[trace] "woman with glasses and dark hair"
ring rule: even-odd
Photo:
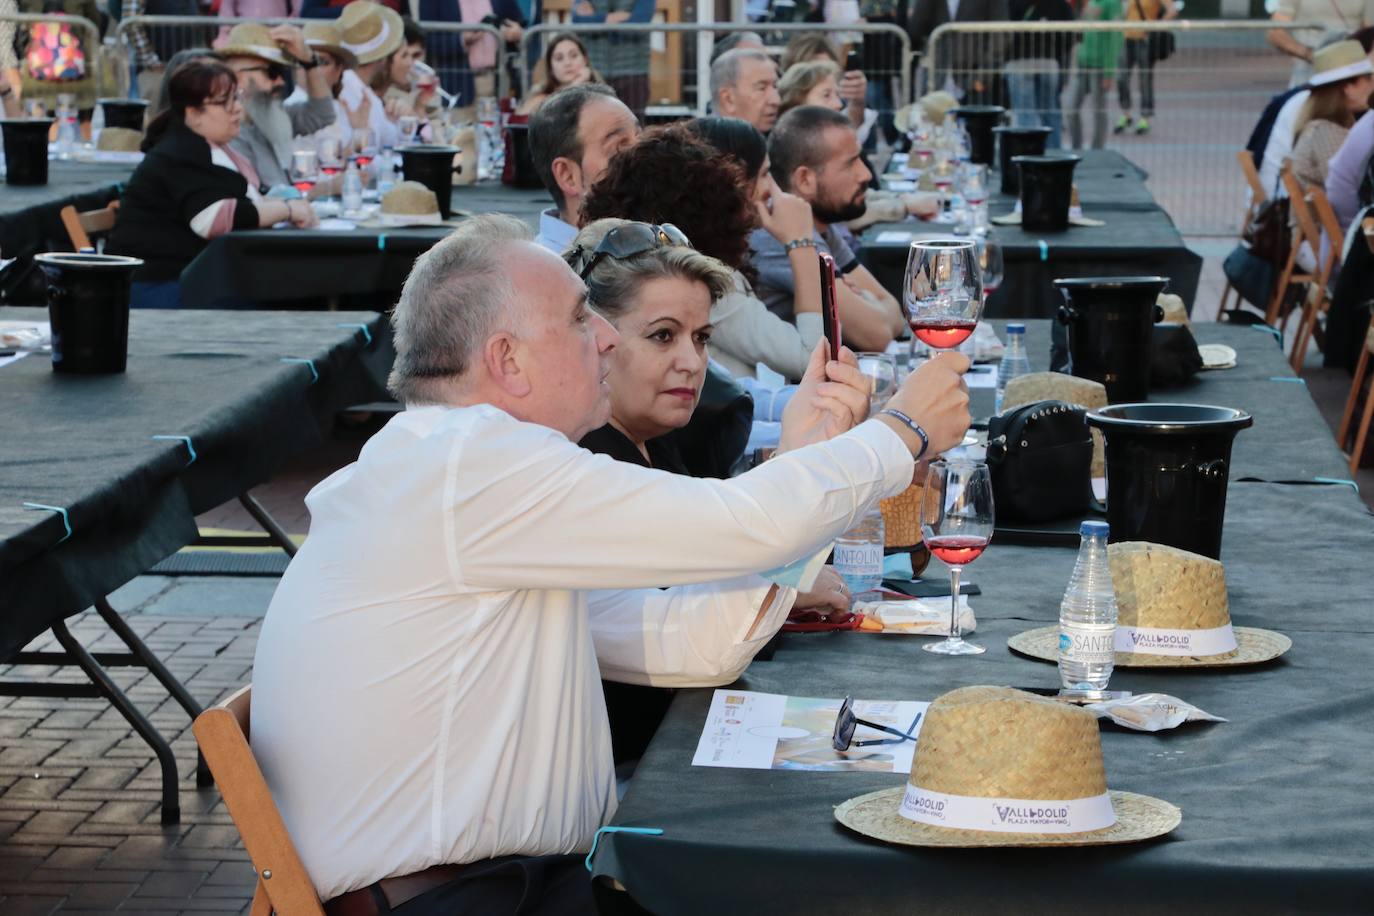
[[[731,270],[730,287],[714,301],[710,317],[714,330],[710,354],[735,377],[754,376],[759,362],[793,381],[799,379],[822,332],[819,280],[815,249],[809,245],[813,222],[809,203],[779,190],[768,172],[766,143],[756,128],[741,119],[709,118],[695,122],[671,125],[646,132],[635,145],[617,154],[582,205],[585,220],[615,217],[676,224],[708,254]],[[748,236],[760,224],[785,245],[796,238],[807,240],[789,251],[797,289],[795,325],[771,313],[752,291]]]
[[[244,115],[234,72],[219,62],[195,60],[180,67],[168,76],[169,106],[148,125],[142,148],[146,155],[132,175],[124,191],[115,226],[106,244],[107,253],[139,257],[145,262],[135,274],[131,304],[136,307],[180,307],[180,273],[203,249],[209,240],[234,229],[267,227],[286,220],[301,228],[316,224],[316,217],[308,201],[267,199],[258,192],[259,178],[246,158],[229,148],[229,141],[237,136]]]
[[[689,456],[702,446],[691,439],[704,433],[693,421],[708,373],[707,344],[713,339],[712,304],[734,290],[733,273],[719,261],[692,248],[684,234],[673,224],[655,225],[618,219],[600,219],[581,229],[564,258],[587,285],[588,304],[615,327],[621,338],[609,358],[610,422],[580,439],[583,447],[625,462],[691,476],[702,476]],[[666,711],[671,692],[658,688],[603,681],[616,763],[638,759]],[[809,594],[798,595],[793,607],[848,609],[848,596],[839,577],[827,569]],[[720,590],[739,586],[726,581],[665,593],[665,600],[701,600],[703,613],[721,610]],[[752,657],[752,651],[729,676],[736,677]],[[605,622],[593,621],[593,634]],[[780,610],[775,625],[781,623],[786,613]],[[734,448],[742,452],[743,439]]]

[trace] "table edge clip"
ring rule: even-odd
[[[319,374],[316,368],[314,360],[302,358],[297,358],[285,357],[280,359],[280,362],[285,363],[303,364],[307,365],[312,373],[312,380],[311,385],[319,381]]]
[[[178,441],[184,442],[187,448],[190,457],[185,466],[188,467],[196,462],[198,456],[193,446],[191,437],[179,435],[154,435],[150,437],[153,440]]]
[[[585,860],[585,865],[589,873],[593,870],[592,862],[598,846],[600,837],[607,833],[626,833],[651,836],[660,836],[665,832],[660,828],[621,826],[609,826],[601,826],[594,835],[590,850]]]
[[[21,505],[25,508],[31,510],[42,510],[55,512],[60,514],[67,533],[56,543],[60,544],[70,538],[74,532],[69,518],[68,509],[61,507],[29,502],[23,502]]]

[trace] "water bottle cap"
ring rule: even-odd
[[[1099,520],[1086,520],[1081,523],[1080,530],[1080,536],[1106,537],[1109,533],[1109,526],[1107,522]]]
[[[1006,329],[1008,334],[1023,334],[1025,331],[1025,327],[1024,323],[1008,323]]]

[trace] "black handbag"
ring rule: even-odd
[[[1151,62],[1159,62],[1167,59],[1172,56],[1176,49],[1176,41],[1173,33],[1166,31],[1151,31],[1148,36],[1148,49]]]
[[[1061,401],[1050,400],[1027,404],[990,419],[986,462],[990,468],[997,518],[1020,522],[1040,522],[1086,514],[1092,502],[1091,471],[1093,444],[1083,408]]]
[[[1289,255],[1292,244],[1289,222],[1290,212],[1290,200],[1286,197],[1271,197],[1264,202],[1243,231],[1242,239],[1252,253],[1270,264],[1283,265]]]

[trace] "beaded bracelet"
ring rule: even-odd
[[[929,437],[925,430],[906,414],[894,408],[885,408],[879,413],[891,416],[905,425],[917,435],[922,443],[920,451],[912,459],[919,461],[929,448]]]

